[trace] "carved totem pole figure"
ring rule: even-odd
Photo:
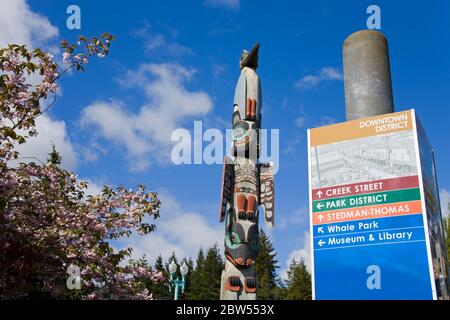
[[[257,291],[256,277],[253,264],[258,254],[259,248],[259,205],[263,208],[266,225],[274,227],[274,172],[272,163],[259,163],[260,148],[259,133],[262,119],[261,114],[262,101],[260,80],[257,74],[259,42],[249,53],[245,49],[241,55],[240,64],[241,73],[236,87],[234,100],[232,124],[232,158],[225,157],[224,164],[220,213],[220,221],[225,221],[225,269],[222,273],[221,282],[221,300],[256,300]]]

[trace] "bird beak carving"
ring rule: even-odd
[[[248,55],[243,58],[240,64],[241,68],[248,67],[254,69],[256,69],[258,65],[258,54],[260,45],[258,41],[252,49],[248,54]]]

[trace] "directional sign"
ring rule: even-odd
[[[413,189],[398,190],[386,192],[361,195],[329,199],[313,202],[313,212],[350,208],[373,205],[396,203],[405,201],[420,200],[420,188],[411,188]]]
[[[333,211],[313,213],[313,223],[316,224],[355,220],[371,218],[389,217],[417,213],[422,213],[422,201],[404,201],[406,202],[396,203],[386,205],[370,206],[360,207]]]
[[[437,299],[436,293],[429,236],[416,127],[414,110],[355,120],[343,123],[308,130],[309,152],[310,207],[313,292],[314,299]]]
[[[313,200],[317,200],[329,198],[340,197],[351,195],[375,192],[387,191],[392,190],[413,188],[419,186],[418,176],[414,175],[416,176],[411,176],[381,180],[371,182],[351,184],[339,186],[323,188],[324,189],[319,189],[312,194]]]

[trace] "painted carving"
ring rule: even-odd
[[[243,51],[240,62],[241,73],[236,88],[233,108],[232,127],[232,143],[231,150],[232,158],[226,157],[224,163],[220,212],[220,222],[225,221],[225,269],[222,273],[221,286],[221,299],[228,300],[255,300],[257,295],[257,288],[256,277],[253,264],[258,254],[259,248],[259,218],[260,208],[264,213],[264,219],[269,227],[274,227],[274,172],[272,163],[259,163],[260,146],[259,141],[259,131],[262,119],[261,114],[262,100],[260,79],[257,74],[259,43],[249,52]]]

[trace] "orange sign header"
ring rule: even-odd
[[[371,117],[363,118],[341,123],[310,129],[310,146],[315,146],[328,144],[341,141],[348,140],[383,134],[394,132],[413,130],[413,123],[414,111],[410,110],[406,111]]]

